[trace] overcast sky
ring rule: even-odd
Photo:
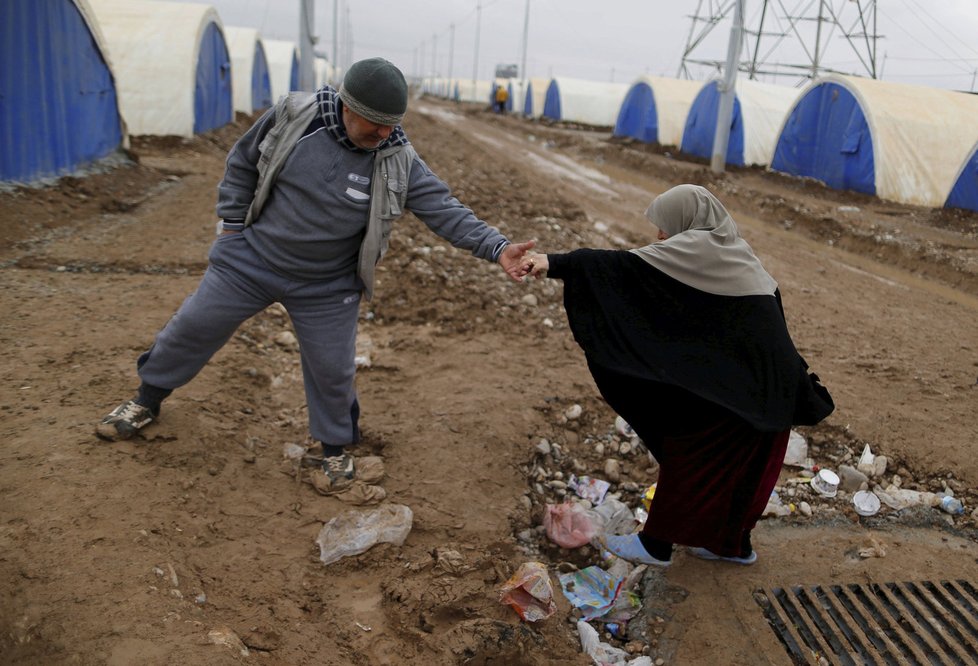
[[[559,76],[629,83],[642,74],[677,77],[691,30],[699,34],[702,24],[694,28],[692,18],[698,10],[705,18],[710,6],[730,6],[729,0],[508,0],[315,0],[314,31],[320,39],[317,47],[332,60],[335,51],[340,64],[372,56],[387,57],[409,75],[491,79],[496,63],[522,63],[524,24],[528,25],[526,68],[529,77]],[[965,90],[978,90],[978,0],[879,0],[876,32],[879,36],[876,59],[878,78],[891,81]],[[257,27],[266,38],[298,40],[299,0],[210,0],[227,26]],[[811,63],[801,44],[813,51],[815,21],[797,21],[793,29],[799,31],[781,40],[765,35],[758,50],[769,69]],[[868,75],[868,46],[861,41],[857,53],[837,30],[822,41],[822,63],[847,73]],[[771,0],[765,19],[765,33],[792,32],[790,16],[817,17],[819,0]],[[725,60],[731,21],[729,15],[693,51],[690,57],[700,60]],[[849,32],[858,20],[857,3],[850,0],[827,0]],[[746,0],[745,23],[749,31],[758,27],[763,0]],[[707,79],[713,70],[703,65],[689,65],[692,78]],[[763,80],[792,86],[800,81],[796,77],[761,76]],[[338,8],[338,40],[334,51],[334,7]],[[752,54],[756,36],[747,35]],[[529,5],[529,22],[524,22]]]

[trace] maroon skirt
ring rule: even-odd
[[[611,407],[626,420],[643,440],[660,465],[657,485],[643,533],[648,538],[695,547],[704,547],[721,556],[740,556],[749,553],[751,531],[761,516],[780,474],[790,431],[762,432],[734,413],[678,387],[613,373],[593,364],[588,365],[601,393]]]
[[[779,477],[790,431],[771,433],[757,431],[743,420],[731,416],[695,433],[663,437],[656,448],[660,467],[658,480],[643,533],[647,537],[689,546],[704,547],[721,556],[740,556],[749,539],[750,533],[760,518]]]

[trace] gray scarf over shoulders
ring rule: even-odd
[[[371,190],[369,219],[359,255],[357,272],[364,285],[364,298],[371,300],[373,292],[375,266],[386,252],[390,233],[394,220],[403,214],[411,168],[416,152],[405,139],[376,150]],[[273,187],[277,175],[297,142],[318,113],[322,111],[319,96],[315,93],[294,92],[281,98],[274,108],[275,124],[260,144],[260,156],[257,166],[258,178],[254,196],[245,218],[245,226],[252,224],[258,217]],[[337,132],[335,122],[332,127],[328,124],[326,129],[332,133]]]

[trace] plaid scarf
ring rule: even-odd
[[[353,144],[348,137],[346,129],[342,121],[342,103],[336,90],[326,84],[317,93],[317,99],[319,104],[321,115],[327,131],[340,145],[354,152],[372,152],[393,146],[410,144],[410,142],[400,125],[395,126],[389,137],[373,149],[363,149]]]

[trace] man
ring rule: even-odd
[[[479,258],[499,263],[513,281],[521,280],[521,259],[534,243],[513,244],[463,206],[418,156],[399,125],[407,107],[408,87],[400,70],[382,58],[371,58],[351,65],[338,92],[326,85],[315,93],[292,93],[282,98],[245,133],[228,155],[225,174],[218,188],[219,235],[209,253],[209,265],[197,291],[191,294],[136,363],[141,381],[137,396],[121,404],[98,424],[96,434],[108,440],[129,439],[158,417],[162,401],[175,389],[189,382],[230,338],[241,323],[277,301],[288,310],[299,342],[311,437],[323,446],[323,469],[331,483],[340,484],[354,476],[354,461],[343,448],[359,441],[359,407],[354,385],[356,332],[360,299],[372,297],[375,267],[385,253],[394,221],[410,209],[436,234]]]

